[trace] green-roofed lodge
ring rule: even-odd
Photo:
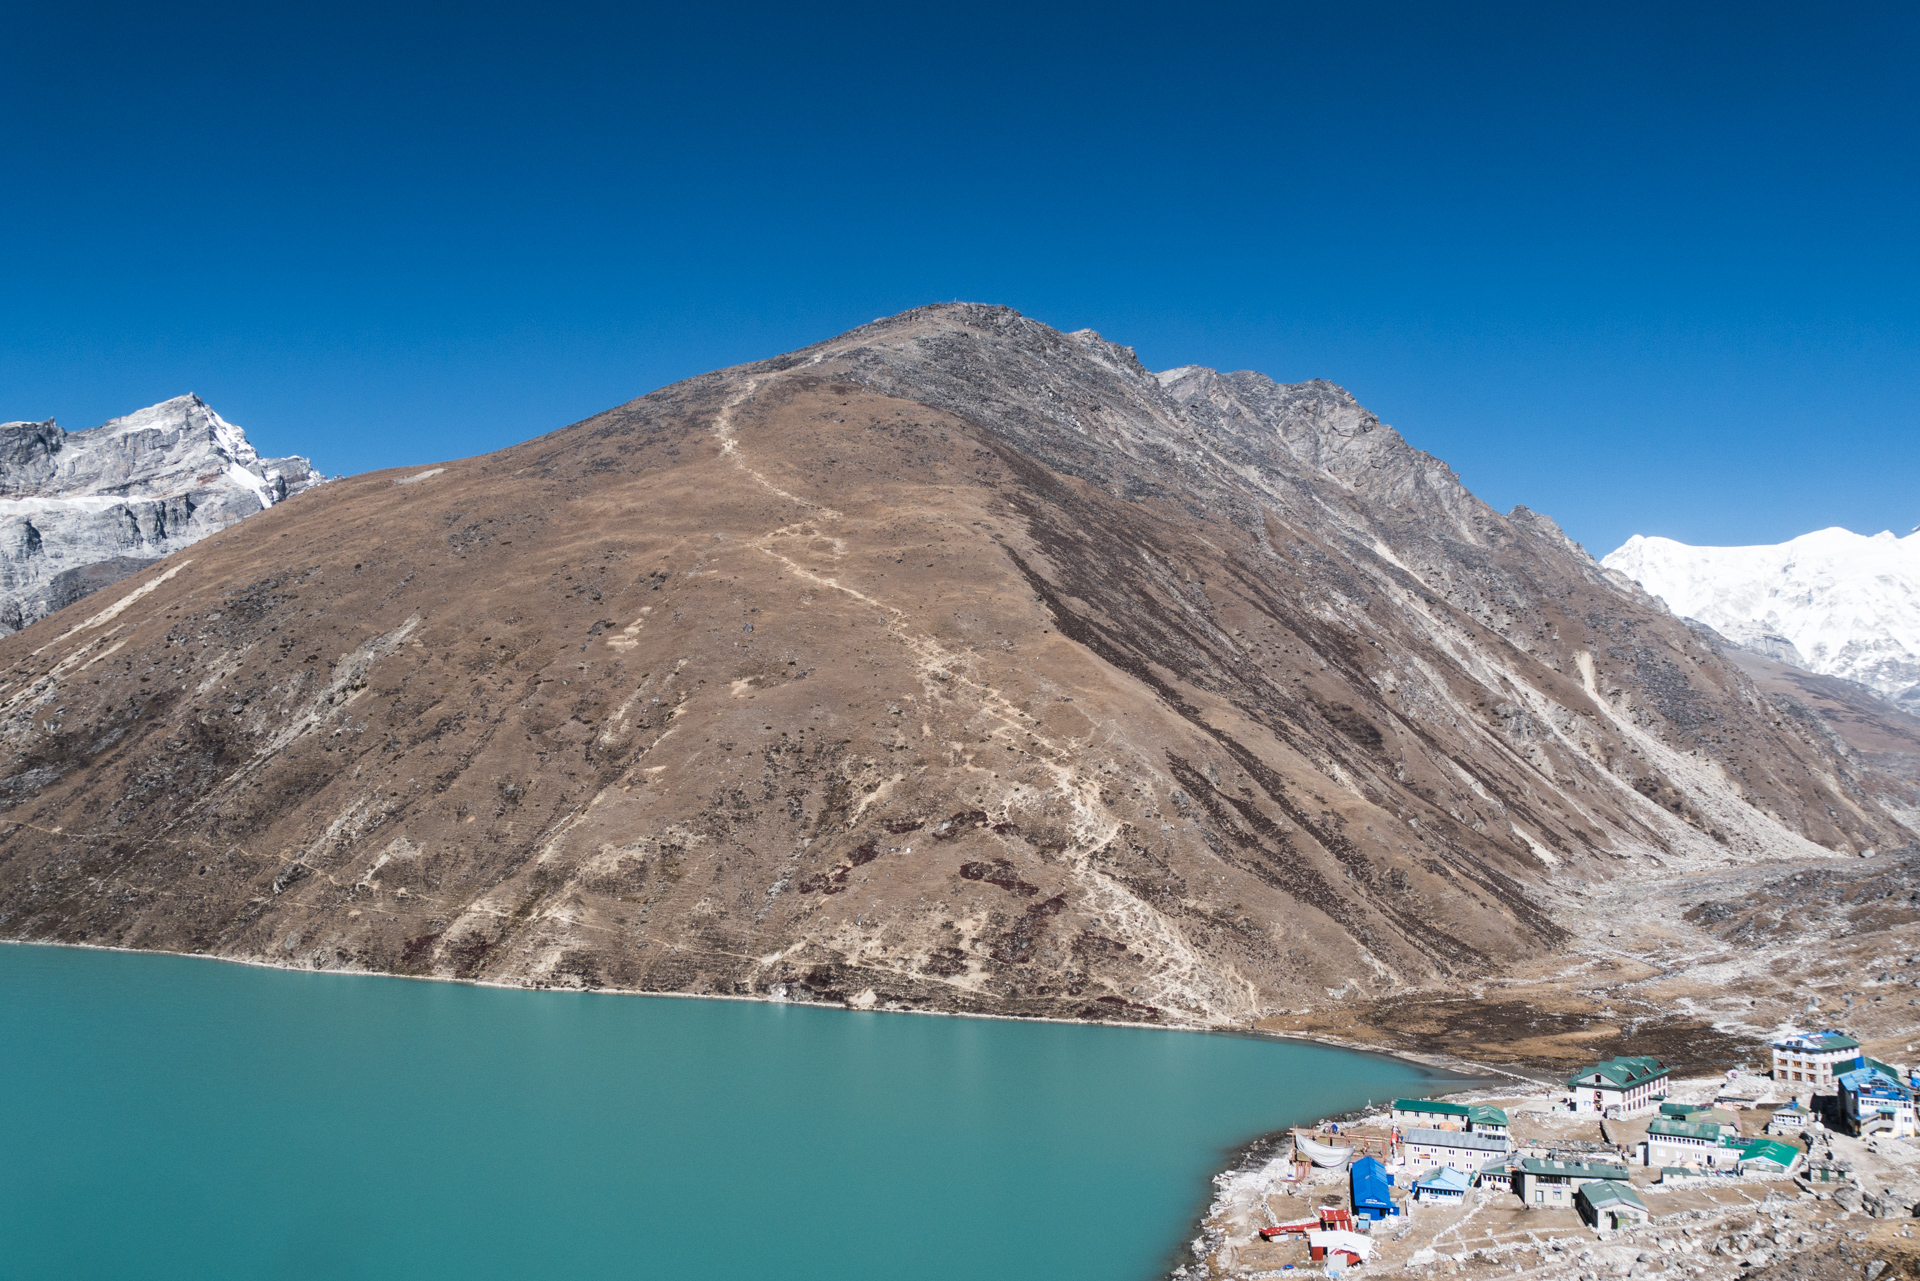
[[[1440,1101],[1409,1099],[1395,1099],[1391,1106],[1391,1120],[1396,1126],[1432,1129],[1468,1129],[1471,1110],[1465,1105]]]
[[[1681,1120],[1663,1115],[1649,1122],[1646,1137],[1641,1149],[1643,1163],[1649,1167],[1671,1165],[1715,1168],[1730,1167],[1738,1158],[1738,1148],[1728,1146],[1729,1138],[1722,1126],[1710,1122]]]
[[[1663,1100],[1670,1070],[1651,1056],[1616,1056],[1581,1069],[1567,1080],[1570,1107],[1577,1113],[1622,1117],[1638,1115],[1654,1109]]]
[[[1744,1151],[1736,1165],[1741,1173],[1775,1174],[1783,1177],[1791,1174],[1802,1158],[1802,1152],[1797,1147],[1776,1139],[1757,1139],[1744,1142]]]
[[[1514,1168],[1514,1187],[1521,1200],[1530,1206],[1572,1208],[1574,1194],[1587,1183],[1603,1180],[1624,1182],[1630,1177],[1626,1166],[1599,1163],[1565,1162],[1547,1159],[1523,1158]]]
[[[1647,1206],[1625,1181],[1599,1180],[1583,1184],[1576,1193],[1576,1206],[1582,1218],[1589,1226],[1601,1229],[1615,1230],[1646,1223],[1650,1216]]]
[[[1507,1114],[1503,1109],[1488,1104],[1475,1104],[1469,1106],[1469,1126],[1474,1133],[1504,1138],[1509,1135],[1509,1122]]]

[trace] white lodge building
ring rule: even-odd
[[[1649,1124],[1647,1137],[1642,1147],[1645,1165],[1685,1167],[1702,1166],[1716,1169],[1735,1167],[1744,1154],[1744,1149],[1726,1146],[1723,1129],[1717,1124],[1687,1121],[1660,1116]]]
[[[1568,1079],[1569,1101],[1574,1112],[1627,1117],[1651,1111],[1664,1096],[1670,1070],[1649,1056],[1616,1056],[1583,1069]]]
[[[1790,1036],[1772,1044],[1772,1076],[1777,1081],[1802,1082],[1832,1090],[1838,1072],[1850,1069],[1861,1048],[1858,1041],[1837,1030],[1828,1030]]]
[[[1452,1168],[1471,1175],[1481,1170],[1491,1158],[1504,1158],[1509,1149],[1507,1138],[1456,1130],[1414,1128],[1406,1131],[1402,1143],[1404,1158],[1409,1171],[1435,1167]]]

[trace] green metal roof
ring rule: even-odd
[[[1627,1167],[1609,1164],[1570,1163],[1544,1159],[1526,1158],[1520,1162],[1520,1168],[1527,1174],[1571,1177],[1575,1178],[1624,1180],[1630,1176]]]
[[[1505,1126],[1509,1124],[1506,1112],[1500,1108],[1484,1104],[1476,1104],[1469,1107],[1470,1119],[1476,1125],[1491,1124]]]
[[[1702,1104],[1685,1104],[1663,1103],[1659,1109],[1661,1119],[1720,1124],[1738,1127],[1737,1114],[1731,1111]]]
[[[1715,1123],[1681,1120],[1670,1117],[1658,1117],[1648,1123],[1649,1136],[1660,1135],[1691,1138],[1709,1141],[1718,1140],[1722,1135],[1721,1126]]]
[[[1858,1048],[1860,1042],[1838,1031],[1831,1030],[1790,1037],[1773,1043],[1774,1047],[1789,1053],[1816,1053]]]
[[[1761,1159],[1774,1161],[1784,1169],[1791,1166],[1800,1154],[1799,1150],[1791,1145],[1778,1140],[1760,1139],[1751,1141],[1745,1145],[1743,1161]]]
[[[1392,1110],[1442,1115],[1467,1117],[1471,1114],[1468,1107],[1460,1104],[1427,1100],[1397,1099],[1392,1102]]]
[[[1669,1070],[1661,1065],[1657,1059],[1650,1056],[1617,1056],[1583,1068],[1567,1080],[1568,1088],[1575,1088],[1593,1083],[1592,1078],[1598,1077],[1603,1084],[1621,1088],[1637,1085],[1666,1076]]]
[[[1586,1200],[1589,1205],[1597,1209],[1613,1205],[1626,1205],[1646,1213],[1646,1205],[1625,1181],[1600,1180],[1584,1184],[1576,1195]]]

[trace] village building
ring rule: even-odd
[[[1791,1176],[1803,1158],[1803,1153],[1792,1145],[1773,1139],[1748,1140],[1736,1167],[1741,1174],[1753,1174],[1765,1177],[1782,1178]]]
[[[1650,1216],[1647,1206],[1625,1181],[1599,1180],[1582,1185],[1576,1196],[1576,1207],[1583,1221],[1597,1229],[1617,1230],[1646,1223]]]
[[[1765,1134],[1772,1136],[1793,1137],[1802,1133],[1814,1123],[1815,1118],[1810,1110],[1795,1100],[1774,1111],[1765,1129]]]
[[[1600,1141],[1551,1138],[1537,1138],[1516,1143],[1516,1156],[1576,1163],[1625,1164],[1628,1159],[1625,1149],[1618,1145]]]
[[[1414,1193],[1416,1200],[1423,1202],[1449,1204],[1461,1204],[1470,1183],[1467,1174],[1457,1169],[1443,1167],[1433,1170],[1415,1182]]]
[[[1472,1133],[1504,1139],[1508,1137],[1510,1132],[1507,1113],[1503,1109],[1487,1104],[1469,1105],[1469,1128]]]
[[[1829,1030],[1789,1036],[1772,1044],[1772,1075],[1775,1080],[1805,1083],[1831,1091],[1839,1072],[1847,1069],[1860,1051],[1859,1042],[1839,1030]]]
[[[1504,1157],[1508,1149],[1507,1139],[1464,1131],[1429,1129],[1409,1129],[1402,1138],[1403,1159],[1410,1171],[1432,1167],[1451,1168],[1466,1172],[1478,1171],[1492,1156]]]
[[[1653,1110],[1663,1098],[1670,1070],[1650,1056],[1616,1056],[1585,1068],[1567,1080],[1570,1107],[1574,1112],[1619,1117],[1635,1116]]]
[[[1279,1223],[1260,1229],[1258,1234],[1261,1239],[1269,1241],[1304,1241],[1310,1232],[1321,1230],[1323,1226],[1319,1218],[1316,1216]]]
[[[1391,1122],[1397,1126],[1447,1130],[1464,1130],[1468,1128],[1471,1112],[1466,1105],[1428,1100],[1396,1099],[1391,1106]]]
[[[1851,1165],[1844,1161],[1806,1156],[1793,1176],[1800,1181],[1810,1184],[1848,1183],[1851,1179]]]
[[[1575,1193],[1587,1183],[1603,1180],[1625,1183],[1630,1176],[1626,1166],[1594,1163],[1574,1163],[1524,1157],[1518,1164],[1513,1177],[1515,1191],[1523,1202],[1532,1208],[1573,1208]]]
[[[1739,1134],[1739,1117],[1733,1111],[1704,1105],[1663,1103],[1659,1107],[1660,1118],[1697,1123],[1716,1125],[1727,1135]]]
[[[1481,1168],[1474,1179],[1475,1186],[1485,1189],[1503,1192],[1511,1192],[1513,1185],[1513,1171],[1507,1159],[1503,1158],[1489,1163]]]
[[[1348,1267],[1364,1264],[1370,1256],[1375,1243],[1370,1237],[1350,1230],[1325,1229],[1309,1233],[1307,1237],[1311,1259],[1325,1263],[1330,1274]]]
[[[1916,1135],[1914,1088],[1903,1082],[1899,1068],[1862,1056],[1856,1057],[1853,1068],[1837,1072],[1834,1078],[1840,1093],[1842,1119],[1852,1133],[1859,1136],[1880,1135],[1903,1137]]]
[[[1355,1215],[1376,1221],[1400,1212],[1392,1201],[1393,1176],[1378,1159],[1367,1155],[1351,1163],[1349,1170],[1351,1206]]]
[[[1641,1145],[1642,1163],[1647,1166],[1680,1167],[1734,1168],[1739,1156],[1739,1151],[1726,1145],[1727,1136],[1720,1125],[1658,1117],[1649,1122],[1646,1141]]]

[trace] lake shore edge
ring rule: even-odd
[[[1474,1069],[1461,1079],[1505,1077],[1529,1079],[1512,1071],[1451,1056],[1370,1044],[1319,1034],[1273,1032],[1256,1028],[1192,1023],[1160,1023],[1114,1019],[1079,1019],[1067,1017],[875,1006],[868,1009],[844,1002],[814,1001],[757,994],[751,995],[630,989],[610,986],[588,987],[541,986],[364,969],[322,969],[291,966],[263,959],[59,940],[0,938],[0,946],[45,947],[208,961],[299,975],[384,979],[484,988],[501,991],[587,996],[630,997],[741,1002],[857,1013],[972,1019],[1218,1035],[1323,1046],[1407,1062],[1429,1070]]]

